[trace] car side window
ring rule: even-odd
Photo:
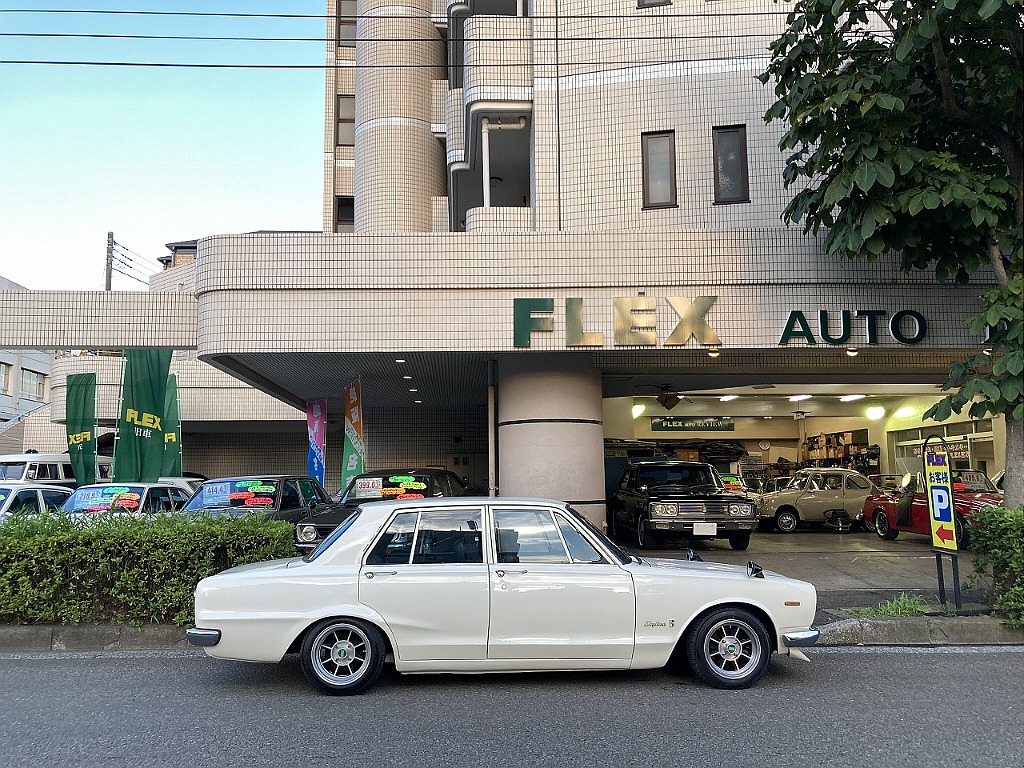
[[[842,475],[836,474],[827,474],[822,476],[822,487],[826,490],[842,490],[843,486],[843,479]]]
[[[461,496],[466,495],[467,490],[466,485],[458,475],[451,474],[453,475],[449,475],[449,479],[451,486],[451,496]]]
[[[168,489],[164,488],[150,488],[147,494],[142,511],[146,513],[161,513],[171,511],[172,508]]]
[[[62,464],[61,467],[63,474],[63,479],[74,479],[74,475],[73,468],[71,464]]]
[[[38,511],[38,499],[36,490],[22,490],[17,493],[12,501],[8,511],[12,514],[19,513],[34,513]]]
[[[282,484],[281,497],[281,509],[291,509],[303,506],[299,492],[294,481],[289,481]]]
[[[70,494],[57,491],[45,490],[41,492],[45,509],[50,510],[59,510]]]
[[[414,552],[412,562],[416,564],[445,563],[483,563],[482,538],[482,511],[478,509],[455,509],[427,510],[420,513],[415,538]]]
[[[366,560],[366,564],[371,565],[396,564],[405,564],[409,562],[412,549],[412,540],[416,525],[417,512],[404,512],[397,515],[381,535],[371,550]]]
[[[582,563],[606,563],[607,561],[586,539],[572,524],[561,515],[556,514],[555,519],[573,562]]]
[[[314,484],[308,480],[299,480],[298,485],[299,491],[301,495],[304,506],[311,506],[323,501]]]
[[[544,509],[527,508],[521,509],[495,509],[495,540],[499,562],[540,563],[570,563],[570,558],[550,512]]]
[[[870,489],[870,484],[867,479],[857,475],[848,475],[847,478],[848,487],[854,489],[859,489],[863,490]]]
[[[172,503],[176,509],[179,509],[187,502],[191,495],[182,489],[174,488],[169,491]]]
[[[624,471],[619,483],[619,490],[627,490],[630,486],[630,479],[633,471],[628,469]]]

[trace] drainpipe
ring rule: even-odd
[[[481,140],[483,195],[483,208],[491,208],[491,197],[489,131],[494,130],[520,130],[526,128],[526,117],[521,117],[517,123],[509,124],[496,123],[492,125],[489,118],[482,118]]]
[[[496,402],[495,371],[496,361],[492,359],[488,361],[487,377],[488,381],[487,399],[488,409],[488,496],[493,497],[497,496],[496,479]]]

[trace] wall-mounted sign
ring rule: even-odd
[[[949,458],[956,460],[971,460],[970,447],[966,441],[959,441],[957,442],[951,442],[946,444]],[[919,458],[922,454],[922,445],[913,446],[913,455]]]
[[[839,313],[838,329],[828,310],[818,310],[818,335],[823,343],[833,345],[845,345],[851,343],[873,345],[878,343],[878,321],[887,321],[888,333],[897,342],[907,345],[916,344],[923,340],[927,332],[927,322],[923,315],[913,310],[901,310],[891,315],[884,309],[870,309],[843,310]],[[791,312],[779,342],[780,346],[785,345],[795,338],[803,339],[809,345],[816,345],[818,341],[804,313],[798,310]],[[854,319],[858,321],[855,328]],[[858,335],[854,336],[855,329]]]
[[[735,425],[733,417],[651,417],[651,431],[656,432],[679,431],[735,431]]]

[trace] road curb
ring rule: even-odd
[[[820,626],[819,646],[924,646],[985,645],[1024,645],[1024,630],[1005,627],[999,619],[988,616],[923,616],[919,617],[894,617],[846,618]],[[189,649],[182,626],[150,624],[139,627],[105,624],[83,625],[0,625],[0,653],[159,650]]]
[[[818,627],[821,633],[818,642],[818,646],[870,646],[883,645],[906,646],[995,645],[1024,645],[1024,629],[1007,628],[999,619],[989,616],[922,616],[918,617],[891,617],[847,618]]]

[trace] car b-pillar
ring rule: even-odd
[[[605,521],[602,391],[601,376],[589,355],[570,356],[530,353],[499,357],[497,369],[498,397],[497,420],[498,456],[498,492],[501,497],[544,497],[568,502],[600,528]]]

